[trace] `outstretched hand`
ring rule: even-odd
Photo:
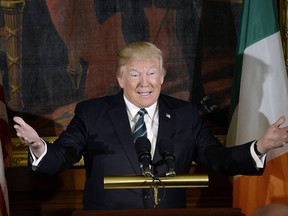
[[[16,134],[23,143],[29,146],[36,157],[39,157],[44,151],[45,150],[43,142],[42,143],[41,139],[36,131],[20,117],[17,116],[13,118],[13,119],[16,124],[15,123],[14,127],[16,131]]]
[[[269,150],[282,147],[286,144],[288,144],[288,126],[282,127],[281,126],[285,123],[286,119],[284,116],[282,116],[273,124],[269,127],[265,133],[257,142],[257,148],[260,153],[264,154],[268,152]]]

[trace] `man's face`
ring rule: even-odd
[[[123,66],[121,74],[117,77],[120,87],[123,88],[124,94],[127,99],[133,104],[138,107],[143,108],[151,106],[152,104],[156,102],[159,96],[161,90],[161,86],[164,80],[164,73],[160,68],[160,64],[158,59],[152,59],[150,60],[132,61],[124,66]]]

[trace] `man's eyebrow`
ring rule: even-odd
[[[151,70],[155,70],[156,69],[157,71],[157,67],[156,66],[152,66],[146,70],[147,72]],[[141,73],[141,71],[140,71],[136,68],[130,68],[129,71],[132,72],[133,71]]]
[[[133,72],[139,72],[139,73],[141,72],[136,69],[133,68],[128,71]]]

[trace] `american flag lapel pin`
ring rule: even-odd
[[[170,119],[171,117],[172,116],[168,113],[166,113],[166,117]]]

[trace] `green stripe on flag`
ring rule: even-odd
[[[251,45],[279,31],[277,16],[276,5],[276,1],[272,0],[243,0],[242,7],[241,25],[237,48],[236,58],[235,62],[233,78],[233,83],[231,95],[230,112],[230,120],[239,101],[240,83],[241,79],[243,56],[244,50]],[[273,11],[275,14],[267,14],[267,11]]]

